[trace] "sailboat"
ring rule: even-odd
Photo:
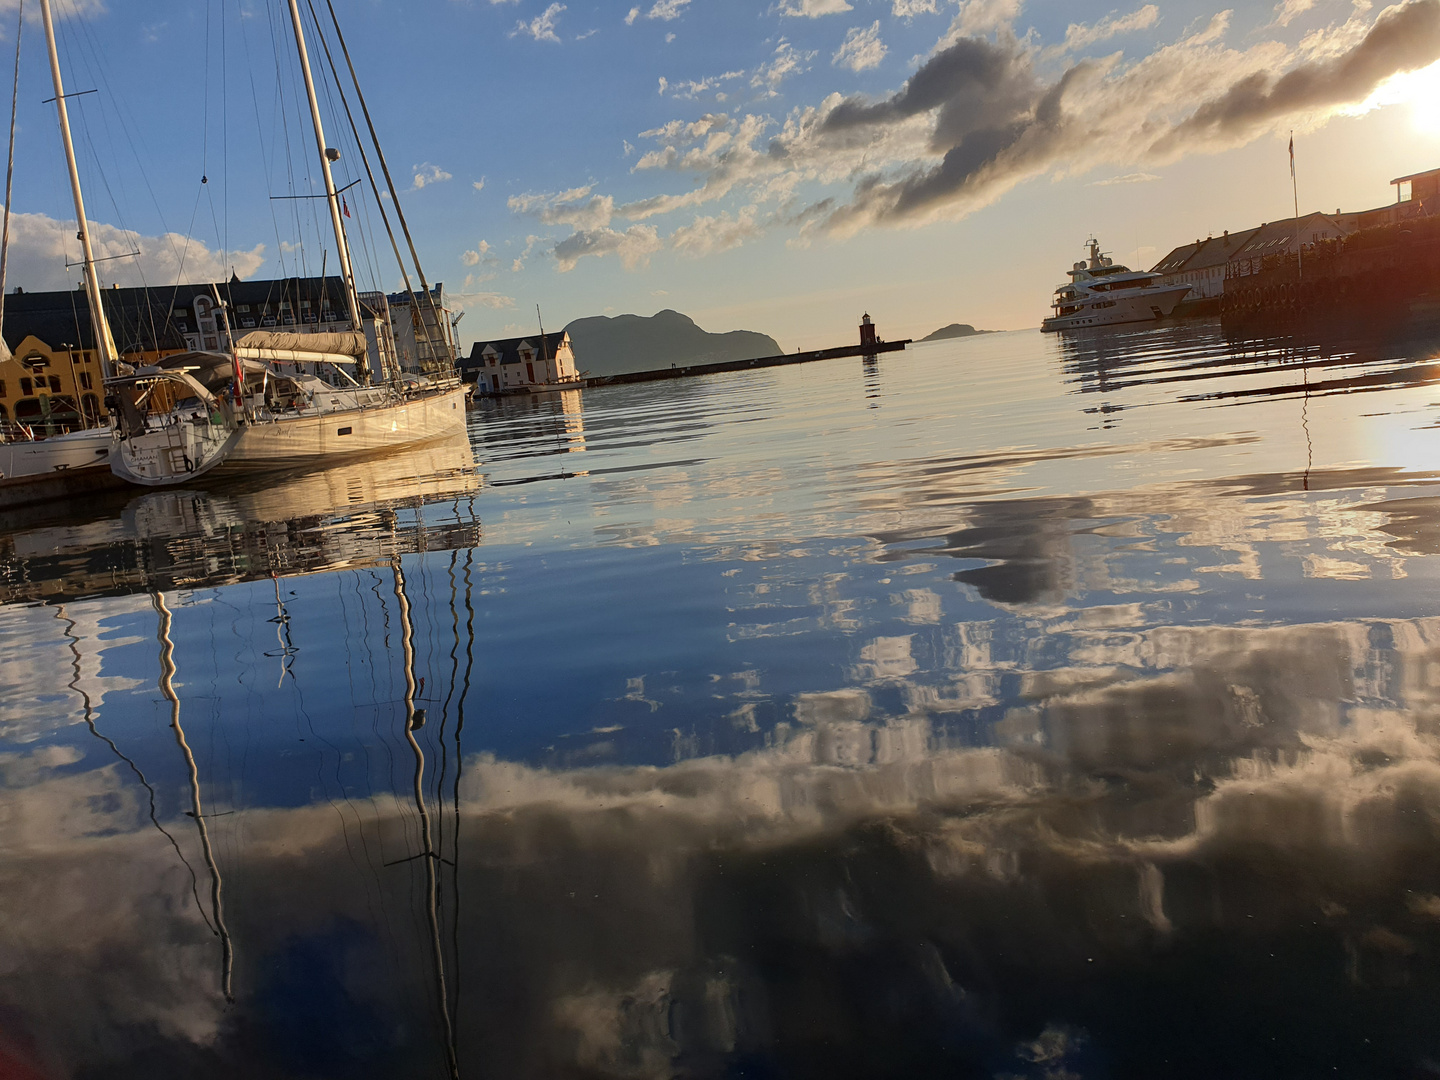
[[[211,472],[249,472],[308,466],[420,444],[464,432],[466,388],[452,370],[423,380],[403,380],[395,360],[390,327],[377,312],[367,319],[356,286],[331,164],[340,154],[327,147],[297,0],[288,1],[341,268],[350,329],[307,333],[252,332],[237,340],[231,338],[224,302],[216,290],[216,306],[231,345],[229,352],[186,352],[122,374],[99,294],[64,107],[64,97],[49,17],[49,0],[41,0],[80,226],[92,316],[109,373],[105,381],[116,441],[108,460],[115,476],[143,487],[181,484]]]
[[[69,495],[115,485],[109,467],[115,436],[108,425],[42,437],[20,424],[0,424],[0,506],[58,495]],[[76,166],[59,69],[49,0],[40,0],[62,135],[72,182],[72,192],[81,234],[86,292],[105,373],[112,373],[115,346],[104,320]],[[5,235],[0,241],[0,319],[3,315],[4,262],[8,247],[8,228],[10,212],[10,179],[14,169],[7,169],[5,208]],[[17,29],[16,89],[18,94],[19,33]],[[13,163],[14,107],[12,102],[11,159]],[[8,357],[8,350],[0,337],[0,349]],[[23,8],[20,17],[23,29]]]

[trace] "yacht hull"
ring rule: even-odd
[[[238,430],[235,441],[215,470],[225,474],[298,466],[302,467],[346,457],[369,455],[412,446],[465,432],[465,387],[376,408],[338,411],[246,425]]]
[[[1042,330],[1048,332],[1154,321],[1169,316],[1181,300],[1190,290],[1189,285],[1166,289],[1147,288],[1131,296],[1113,295],[1104,301],[1113,306],[1103,307],[1086,306],[1072,314],[1047,318],[1042,323]]]

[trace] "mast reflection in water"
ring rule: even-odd
[[[1431,343],[1236,343],[1205,325],[1087,338],[1015,333],[929,344],[864,365],[848,361],[484,403],[471,417],[485,485],[465,444],[268,484],[143,497],[112,514],[16,525],[1,536],[0,853],[0,1071],[22,1076],[1129,1077],[1423,1076],[1440,1060],[1440,682],[1440,513]]]

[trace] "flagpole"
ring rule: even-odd
[[[1292,196],[1294,201],[1297,241],[1297,280],[1303,280],[1303,250],[1301,242],[1301,225],[1298,210],[1298,189],[1295,164],[1293,130],[1290,133],[1289,149],[1290,165],[1292,180]]]

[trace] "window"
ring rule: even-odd
[[[23,396],[28,396],[34,393],[32,379],[28,377],[21,377],[20,382],[20,391]]]
[[[101,417],[100,402],[94,393],[82,395],[82,407],[86,424],[91,425],[97,424]]]
[[[4,381],[0,379],[0,398],[3,398],[7,396],[6,385]]]
[[[61,383],[58,376],[51,375],[48,378],[49,387],[52,393],[59,393],[61,389]]]
[[[238,311],[243,313],[251,311],[251,306],[248,304],[238,304]]]
[[[81,388],[87,390],[92,389],[92,378],[90,372],[79,372],[79,383]]]
[[[0,421],[4,421],[8,419],[8,413],[4,406],[0,404]]]

